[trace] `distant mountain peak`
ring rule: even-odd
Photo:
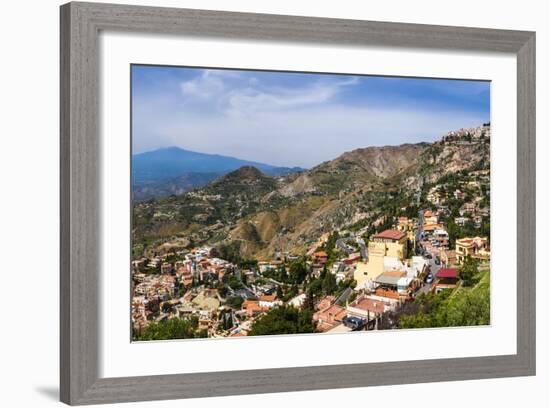
[[[246,179],[255,179],[267,177],[259,169],[253,166],[246,165],[241,167],[240,168],[229,173],[224,177],[236,177]]]
[[[275,179],[266,175],[256,168],[257,167],[246,165],[248,166],[243,166],[238,169],[228,173],[217,179],[213,184],[220,186],[220,185],[231,186],[241,186],[264,185],[275,186]]]

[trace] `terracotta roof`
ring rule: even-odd
[[[385,309],[384,308],[384,303],[381,301],[368,298],[363,298],[355,304],[353,304],[350,306],[360,309],[371,312],[378,313],[383,313]]]
[[[430,223],[428,224],[424,224],[423,226],[423,230],[426,231],[432,231],[436,229],[438,229],[442,227],[442,224],[436,224]]]
[[[402,239],[405,235],[405,233],[397,230],[388,229],[379,233],[374,235],[372,239],[387,239],[398,240]]]
[[[276,300],[276,295],[264,295],[260,296],[259,300],[262,301],[268,302],[272,302]]]
[[[406,272],[400,270],[398,271],[387,271],[383,272],[383,275],[394,277],[402,277],[406,276]]]
[[[324,251],[314,252],[314,257],[328,257],[328,254]]]
[[[441,278],[458,278],[458,273],[457,269],[451,268],[442,268],[436,273],[436,277]]]
[[[336,298],[333,296],[326,296],[326,297],[322,299],[316,304],[316,308],[319,310],[324,310],[330,306],[335,300]]]
[[[323,310],[318,312],[314,314],[314,319],[319,320],[324,319],[330,316],[332,316],[335,320],[339,320],[340,321],[345,317],[347,313],[345,309],[342,307],[334,304]]]
[[[245,300],[242,305],[243,310],[244,309],[248,309],[252,307],[253,308],[257,306],[258,308],[259,306],[259,305],[258,301],[250,300]]]

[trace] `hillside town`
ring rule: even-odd
[[[273,334],[312,333],[335,333],[415,327],[432,327],[489,324],[490,198],[490,172],[483,160],[474,165],[426,179],[411,191],[382,196],[402,204],[400,208],[382,201],[376,211],[342,222],[342,226],[313,237],[305,250],[278,249],[267,258],[245,258],[239,250],[240,246],[203,244],[184,248],[159,247],[158,253],[143,253],[132,260],[132,331],[134,340],[236,337]],[[488,123],[482,127],[449,132],[435,148],[444,154],[450,146],[452,155],[461,145],[486,147],[491,133]]]
[[[143,258],[132,261],[133,275],[132,323],[136,339],[151,324],[177,318],[193,320],[199,337],[230,337],[247,336],[257,321],[276,308],[292,307],[298,310],[312,306],[311,323],[315,332],[330,333],[380,329],[379,324],[385,313],[394,312],[421,293],[436,293],[453,290],[461,283],[459,270],[468,258],[478,261],[479,269],[488,268],[490,249],[488,238],[484,236],[466,236],[456,239],[452,248],[446,226],[438,218],[447,211],[444,205],[435,204],[435,208],[421,211],[418,218],[398,217],[393,227],[371,235],[366,242],[363,237],[364,231],[350,233],[345,231],[322,238],[322,244],[312,250],[304,260],[304,278],[291,279],[293,266],[300,262],[300,257],[278,253],[273,259],[255,262],[245,266],[236,264],[220,258],[216,248],[205,246],[186,251],[171,252],[149,259]],[[303,288],[309,283],[321,279],[321,284],[332,281],[332,287],[313,299]],[[479,212],[474,204],[471,210],[460,217],[473,216]],[[283,283],[281,276],[289,277]]]

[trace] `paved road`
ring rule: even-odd
[[[439,265],[438,266],[435,262],[435,257],[432,257],[432,259],[429,259],[429,264],[430,270],[434,276],[435,278],[435,275],[439,270],[442,266],[441,264]]]
[[[361,256],[363,260],[367,260],[368,258],[368,249],[363,239],[361,238],[357,240],[359,247],[360,245],[360,250]]]
[[[430,271],[434,277],[434,281],[435,279],[435,275],[439,270],[442,266],[443,265],[437,265],[435,262],[435,257],[432,257],[432,259],[428,259]],[[433,283],[432,284],[424,283],[422,287],[419,289],[418,293],[427,293],[429,292],[431,288]]]
[[[335,245],[338,248],[348,253],[348,255],[354,252],[354,248],[350,247],[344,242],[350,238],[340,238],[336,240]]]
[[[360,251],[361,256],[363,260],[368,260],[368,249],[363,239],[355,240],[355,238],[340,238],[336,241],[335,245],[337,248],[345,252],[349,255],[355,252],[357,250],[345,243],[350,240],[354,240],[359,245]]]

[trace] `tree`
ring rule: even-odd
[[[322,289],[325,295],[331,295],[336,291],[338,287],[335,276],[331,273],[327,272],[324,277],[322,281]]]
[[[235,309],[240,309],[244,301],[242,297],[238,296],[232,296],[228,298],[227,297],[226,304],[229,306]]]
[[[137,340],[155,340],[178,339],[194,338],[199,336],[196,330],[198,326],[198,319],[194,318],[186,319],[175,318],[157,322],[150,323],[137,337]]]
[[[240,254],[241,241],[233,241],[228,244],[223,244],[219,246],[218,250],[221,258],[235,264],[239,264],[243,261]]]
[[[459,270],[459,277],[463,282],[465,286],[472,286],[474,283],[474,278],[478,273],[478,262],[469,256],[464,260],[463,264]]]
[[[289,278],[292,283],[300,284],[303,283],[308,274],[308,270],[305,262],[305,258],[302,257],[292,262],[289,267]]]
[[[278,299],[282,299],[284,295],[284,293],[282,287],[279,285],[277,285],[276,291],[277,297]]]
[[[322,281],[319,277],[319,279],[315,279],[311,281],[307,287],[307,291],[311,294],[312,297],[318,297],[322,292]]]
[[[221,316],[222,316],[221,323],[222,323],[222,327],[224,330],[228,330],[233,327],[233,320],[232,313],[230,312],[223,312]]]
[[[225,298],[228,292],[228,290],[224,283],[223,282],[219,282],[217,286],[218,293],[219,293],[221,297]]]
[[[309,288],[305,293],[306,295],[302,306],[303,310],[309,310],[313,312],[315,305],[315,301],[313,293]]]
[[[171,303],[169,302],[164,302],[162,305],[162,309],[163,313],[167,313],[171,311],[173,307]]]
[[[248,335],[253,336],[263,335],[284,334],[311,333],[315,332],[315,326],[312,321],[313,312],[309,309],[301,310],[291,306],[282,306],[271,310],[259,319],[254,322]]]
[[[228,285],[234,290],[238,289],[242,287],[242,283],[239,281],[235,275],[230,275],[228,279]]]
[[[490,324],[490,297],[489,278],[486,274],[482,281],[473,288],[461,288],[454,291],[446,291],[436,294],[421,295],[413,302],[408,302],[409,306],[402,308],[386,319],[392,324],[386,325],[384,318],[379,328],[390,328],[394,327],[405,328],[450,327],[485,325]]]

